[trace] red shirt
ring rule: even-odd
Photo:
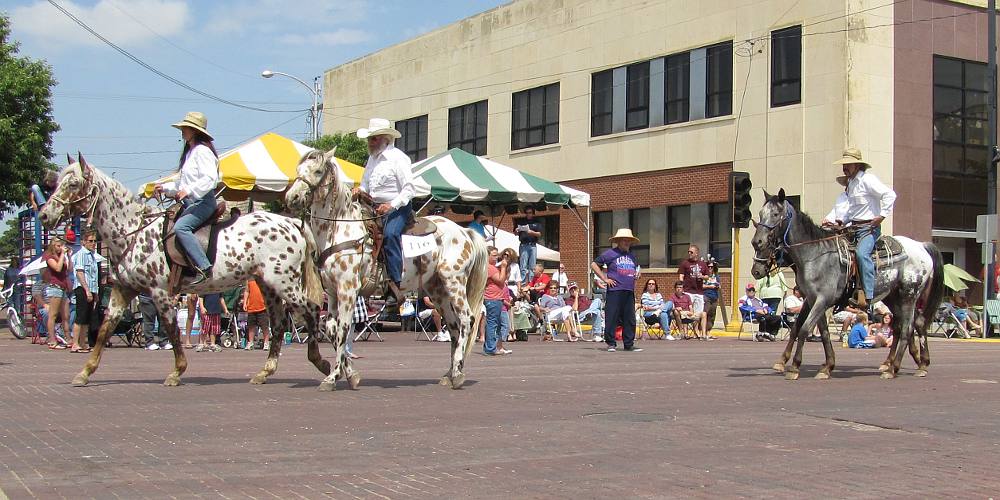
[[[710,272],[707,264],[702,260],[692,261],[688,259],[681,262],[678,268],[678,272],[682,275],[682,279],[684,286],[684,291],[688,293],[703,294],[703,280]]]
[[[261,292],[255,280],[249,280],[247,284],[247,295],[246,302],[244,306],[245,311],[249,313],[258,313],[266,310],[266,306]]]
[[[66,255],[65,251],[62,258],[64,259],[62,270],[57,272],[48,263],[49,259],[56,259],[56,256],[47,251],[43,253],[43,262],[45,262],[47,266],[48,276],[48,285],[55,286],[65,291],[68,291],[70,287],[69,275],[68,273],[71,266],[66,260]]]
[[[551,279],[546,273],[540,273],[542,274],[535,275],[529,283],[529,285],[532,289],[539,290],[541,294],[545,292]],[[542,284],[545,286],[537,287],[538,284]]]
[[[504,291],[507,289],[505,283],[498,283],[494,280],[499,279],[500,271],[495,265],[487,265],[488,277],[484,293],[484,300],[503,300],[505,297]]]
[[[682,293],[679,295],[675,293],[675,294],[671,296],[669,300],[674,304],[674,308],[678,310],[692,310],[692,300],[686,293]]]

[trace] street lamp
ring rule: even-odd
[[[317,141],[319,137],[319,113],[322,109],[322,105],[319,102],[319,97],[321,92],[320,77],[314,77],[313,86],[309,86],[306,82],[292,75],[282,72],[269,70],[265,70],[260,74],[264,78],[270,78],[276,75],[285,76],[299,83],[309,90],[313,97],[312,107],[310,109],[310,114],[312,129],[312,140]]]

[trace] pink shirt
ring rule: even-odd
[[[500,270],[493,265],[487,265],[488,273],[487,283],[484,292],[484,300],[502,300],[504,297],[504,291],[506,287],[504,283],[498,283],[494,280],[499,278]]]

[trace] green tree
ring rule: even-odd
[[[21,235],[20,229],[17,218],[11,218],[8,222],[8,227],[0,236],[0,258],[5,258],[12,255],[20,255]]]
[[[0,185],[0,213],[28,204],[28,186],[40,182],[44,171],[53,167],[49,159],[52,155],[52,136],[59,128],[52,118],[52,98],[51,89],[56,83],[48,63],[18,56],[18,43],[10,40],[10,23],[7,17],[0,13],[0,177],[3,181]]]
[[[352,132],[344,132],[321,136],[316,141],[308,140],[301,142],[312,148],[327,152],[337,146],[335,156],[358,165],[364,165],[368,155],[367,142]],[[275,213],[283,213],[287,211],[284,200],[279,198],[265,204],[266,210]]]

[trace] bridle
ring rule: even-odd
[[[333,169],[329,166],[329,162],[321,151],[314,150],[306,154],[306,159],[314,159],[318,156],[323,167],[323,171],[319,179],[314,183],[308,180],[305,176],[299,175],[297,178],[310,188],[310,197],[315,196],[316,191],[320,188],[328,187],[332,184],[327,179],[329,174]]]
[[[768,229],[768,245],[770,248],[769,255],[766,259],[759,256],[759,252],[755,252],[753,259],[755,262],[767,264],[767,272],[779,268],[776,257],[779,251],[785,250],[797,244],[789,244],[788,237],[794,216],[794,209],[788,201],[784,201],[785,212],[780,220],[771,225],[767,224],[762,221],[752,221],[755,227],[760,226]],[[779,236],[774,230],[785,223],[785,231]]]
[[[321,175],[317,181],[313,182],[309,180],[304,176],[298,175],[297,180],[301,181],[309,187],[309,202],[304,206],[308,207],[314,203],[317,191],[321,188],[327,188],[337,182],[336,177],[329,174],[335,169],[322,151],[315,150],[306,154],[305,159],[314,159],[318,156],[322,161],[323,170]],[[371,217],[365,217],[354,219],[347,219],[329,218],[310,214],[309,208],[304,208],[299,212],[299,217],[304,223],[314,219],[330,222],[364,222],[378,220],[385,216],[377,214]]]
[[[91,198],[92,200],[88,208],[82,213],[87,215],[87,229],[92,226],[93,215],[96,209],[97,200],[97,187],[91,183],[89,190],[85,194],[74,200],[68,201],[54,193],[49,198],[58,202],[63,205],[64,209],[71,207],[88,198]],[[62,219],[66,219],[65,215]]]

